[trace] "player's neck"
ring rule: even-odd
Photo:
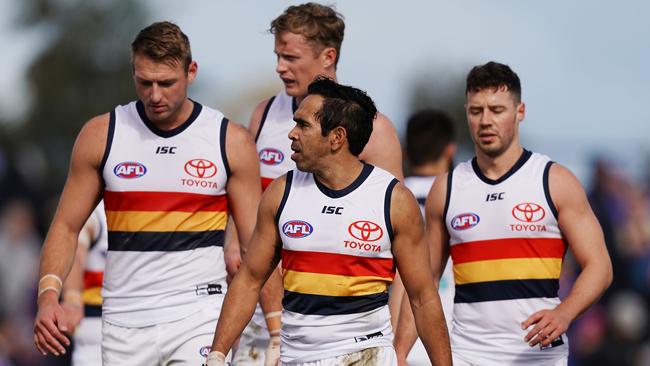
[[[478,149],[476,155],[477,163],[481,171],[487,178],[496,180],[498,179],[508,172],[515,164],[521,156],[523,152],[523,149],[521,145],[513,143],[506,151],[499,155],[494,157],[481,153]]]
[[[431,162],[416,166],[411,166],[410,168],[412,176],[437,176],[444,173],[449,169],[450,163],[447,159],[440,159],[434,162]]]
[[[164,120],[154,120],[149,116],[147,116],[154,125],[161,130],[166,131],[172,130],[178,127],[188,120],[194,109],[194,103],[188,98],[186,98],[181,107],[173,114]]]
[[[314,171],[314,174],[320,183],[333,190],[341,190],[349,186],[357,179],[363,170],[364,164],[357,158],[351,155],[349,157],[338,159],[329,159],[328,163],[318,170]]]

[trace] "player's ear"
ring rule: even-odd
[[[347,141],[347,133],[346,129],[341,126],[337,126],[329,132],[329,139],[332,151],[337,151],[345,145]]]
[[[192,61],[188,66],[187,72],[188,82],[191,84],[194,80],[198,71],[198,65],[196,61]]]
[[[326,69],[332,67],[334,67],[336,62],[337,52],[335,48],[331,47],[325,47],[321,52],[320,56],[323,68]]]
[[[524,120],[526,112],[525,103],[521,101],[517,107],[517,122],[520,122]]]

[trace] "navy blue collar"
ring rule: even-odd
[[[475,156],[471,162],[472,167],[476,175],[484,182],[491,185],[495,185],[501,183],[517,172],[529,159],[533,153],[523,148],[523,152],[515,164],[502,176],[495,180],[489,178],[484,175],[479,166],[477,162],[477,158]]]
[[[186,121],[185,120],[182,124],[175,128],[170,130],[162,130],[157,127],[147,116],[145,111],[143,102],[139,100],[136,103],[136,108],[139,115],[141,119],[151,132],[161,137],[166,138],[172,137],[178,135],[190,126],[196,119],[202,110],[202,105],[199,103],[190,99],[193,104],[193,108],[192,112]]]
[[[374,166],[369,164],[363,163],[364,165],[361,172],[357,178],[348,186],[340,190],[331,189],[319,182],[315,175],[313,175],[316,185],[321,192],[327,196],[331,198],[341,198],[351,193],[355,190],[366,180],[373,170]]]

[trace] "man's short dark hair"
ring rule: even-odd
[[[324,98],[321,110],[315,114],[320,123],[323,136],[327,136],[335,127],[342,126],[346,131],[350,151],[353,155],[358,156],[362,152],[368,141],[372,132],[374,119],[377,113],[376,107],[373,101],[365,92],[350,86],[341,85],[326,77],[319,77],[308,86],[308,95],[319,95]]]
[[[446,147],[454,141],[455,131],[453,123],[449,116],[444,111],[433,109],[426,109],[415,113],[408,119],[406,133],[406,154],[411,165],[418,166],[428,163],[437,161],[442,155]]]
[[[466,91],[466,95],[471,92],[474,93],[486,89],[498,90],[505,87],[512,95],[518,104],[521,100],[521,86],[519,76],[507,65],[491,61],[483,65],[479,65],[472,68],[467,77]]]

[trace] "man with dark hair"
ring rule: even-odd
[[[590,207],[580,183],[569,170],[546,157],[522,148],[519,139],[519,125],[525,116],[525,105],[521,100],[520,79],[507,65],[491,62],[473,68],[468,75],[465,108],[476,156],[435,181],[426,203],[427,234],[432,247],[434,274],[438,275],[449,254],[452,258],[455,282],[453,327],[450,333],[455,365],[567,365],[568,343],[565,333],[571,322],[597,300],[612,281],[612,269],[601,229]],[[570,249],[582,270],[568,296],[562,302],[558,297],[559,278],[566,249]]]
[[[276,95],[259,103],[251,116],[249,130],[255,137],[259,158],[263,189],[272,181],[295,167],[294,162],[288,158],[291,154],[290,141],[287,136],[293,125],[293,115],[301,101],[307,96],[307,86],[319,75],[335,79],[345,30],[344,17],[329,6],[309,2],[289,7],[271,23],[269,31],[275,36],[276,71],[284,85],[284,90]],[[267,347],[267,355],[277,357],[280,306],[278,295],[273,301],[273,293],[280,293],[279,274],[275,274],[268,282],[261,297],[265,302],[265,315],[259,307],[242,336],[234,360],[241,365],[262,365],[265,358],[258,355]],[[400,179],[403,175],[400,143],[393,125],[386,116],[379,114],[373,123],[373,131],[369,142],[360,155],[360,159],[385,169]],[[396,294],[390,300],[401,298],[403,290],[398,277],[391,292]],[[228,266],[233,273],[236,266]],[[263,329],[268,324],[268,332]],[[242,243],[244,252],[246,243]],[[390,306],[399,306],[399,302]],[[271,359],[267,365],[275,362]],[[271,333],[270,344],[268,333]]]
[[[357,155],[367,144],[376,114],[374,103],[364,92],[324,78],[313,82],[295,114],[295,126],[290,132],[292,159],[298,168],[273,181],[263,195],[249,251],[227,294],[207,366],[224,365],[224,356],[252,315],[261,286],[282,259],[284,288],[281,360],[283,365],[396,365],[388,305],[388,288],[395,274],[395,264],[400,271],[411,300],[417,325],[432,362],[437,365],[451,365],[450,352],[436,282],[430,275],[421,216],[416,202],[412,195],[394,176],[382,169],[360,161]]]
[[[407,120],[405,150],[410,173],[403,183],[413,193],[420,206],[421,212],[424,218],[424,206],[426,198],[437,176],[447,172],[451,167],[456,150],[454,125],[449,116],[443,111],[434,109],[425,109],[414,114]],[[404,296],[394,340],[394,344],[399,365],[407,365],[407,357],[410,362],[427,364],[427,356],[420,341],[416,345],[417,333],[409,303],[408,297]],[[451,328],[454,288],[450,261],[448,261],[439,283],[439,293],[447,325],[447,330]]]
[[[454,156],[456,147],[454,141],[455,135],[455,131],[453,123],[449,116],[443,111],[434,109],[424,109],[412,115],[407,122],[405,150],[411,177],[426,176],[431,177],[446,171],[450,168],[451,160]]]
[[[190,100],[186,93],[196,76],[198,67],[191,57],[189,41],[177,25],[167,22],[157,22],[142,30],[132,44],[133,79],[138,100],[91,119],[83,126],[73,149],[69,174],[42,252],[38,298],[39,308],[35,323],[35,345],[41,353],[65,354],[64,345],[69,345],[66,317],[58,301],[61,285],[71,269],[80,228],[103,196],[106,211],[108,234],[108,252],[103,280],[102,331],[102,365],[139,365],[200,364],[207,355],[225,290],[224,231],[230,210],[243,240],[249,240],[260,195],[258,164],[253,141],[245,129],[227,120],[221,112]]]

